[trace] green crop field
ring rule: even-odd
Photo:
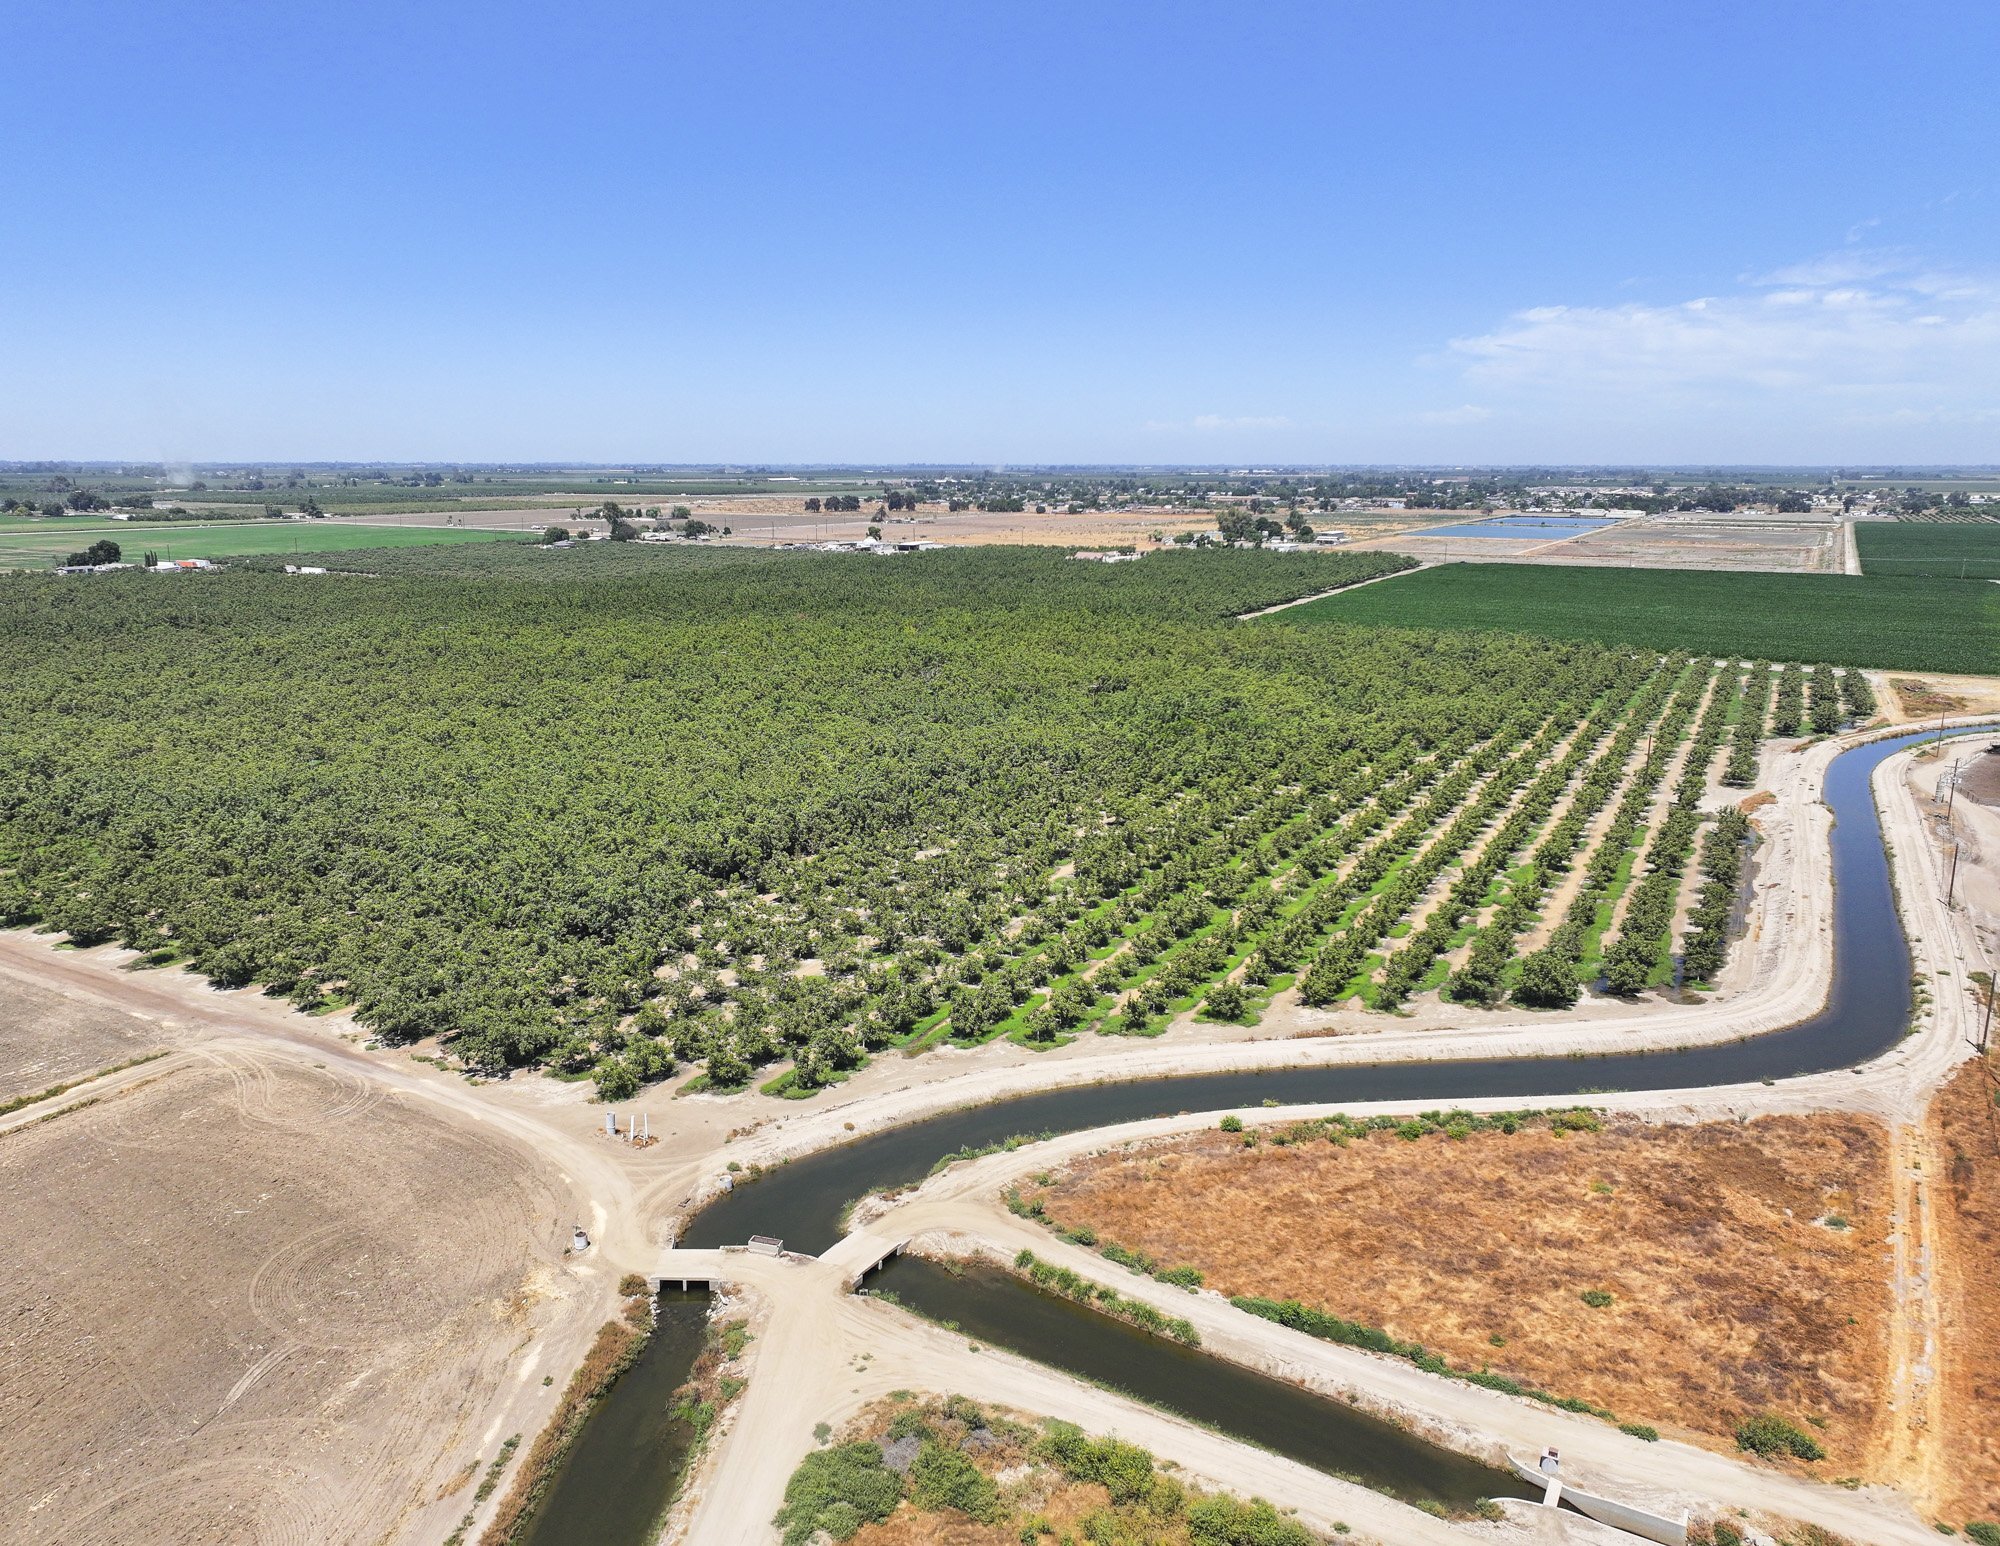
[[[1308,627],[1316,623],[1372,623],[1455,630],[1505,630],[1554,638],[1694,651],[1722,656],[1981,674],[2000,673],[2000,588],[1983,581],[1887,576],[1798,575],[1597,568],[1551,565],[1455,564],[1442,566],[1288,610],[1272,620]]]
[[[1855,533],[1864,572],[1869,575],[1891,575],[2000,580],[2000,522],[1966,521],[1872,521],[1855,523]]]
[[[215,558],[256,555],[311,556],[362,549],[519,539],[521,533],[467,528],[350,525],[334,521],[116,522],[94,517],[60,521],[0,520],[0,568],[45,568],[105,537],[119,544],[125,561],[137,562],[146,550],[171,558]]]

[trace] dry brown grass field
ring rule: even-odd
[[[1932,1105],[1929,1136],[1944,1173],[1932,1182],[1941,1241],[1938,1289],[1942,1299],[1941,1371],[1946,1432],[1938,1439],[1947,1494],[1938,1501],[1945,1517],[2000,1518],[2000,1103],[2000,1084],[1990,1058],[1966,1063]]]
[[[502,1436],[472,1431],[472,1414],[488,1404],[535,1333],[560,1254],[557,1186],[519,1152],[347,1077],[299,1062],[211,1049],[127,1091],[0,1137],[0,1219],[10,1246],[1,1262],[0,1494],[14,1503],[0,1536],[19,1543],[229,1542],[310,1543],[407,1539],[418,1514],[465,1479]]]
[[[1829,1452],[1816,1474],[1864,1475],[1883,1448],[1889,1291],[1884,1242],[1890,1217],[1886,1130],[1869,1118],[1829,1115],[1670,1126],[1615,1119],[1599,1133],[1558,1134],[1542,1127],[1407,1142],[1387,1132],[1347,1144],[1246,1145],[1220,1131],[1154,1148],[1096,1156],[1042,1193],[1050,1218],[1176,1265],[1195,1265],[1219,1292],[1295,1299],[1422,1344],[1461,1367],[1486,1368],[1725,1450],[1741,1417],[1770,1410],[1812,1427]],[[1608,1291],[1612,1304],[1594,1309],[1580,1295]]]

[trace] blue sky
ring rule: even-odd
[[[1999,7],[1870,0],[1312,4],[606,4],[11,1],[0,18],[11,100],[0,129],[9,228],[0,259],[0,458],[1180,461],[2000,461]]]

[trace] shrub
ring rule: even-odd
[[[991,1523],[999,1513],[998,1489],[963,1453],[926,1439],[909,1469],[910,1496],[918,1506],[928,1509],[952,1508],[981,1523]]]
[[[988,1420],[982,1409],[975,1403],[962,1395],[953,1394],[947,1397],[945,1405],[945,1415],[966,1425],[969,1430],[988,1427]]]
[[[1093,1440],[1072,1424],[1051,1419],[1036,1446],[1036,1454],[1057,1466],[1071,1480],[1096,1483],[1105,1487],[1114,1503],[1128,1503],[1150,1495],[1154,1480],[1153,1459],[1146,1450],[1113,1438]]]
[[[1223,1495],[1203,1496],[1187,1508],[1189,1538],[1193,1546],[1313,1546],[1318,1538],[1298,1523],[1280,1516],[1270,1503],[1258,1499],[1245,1504]]]
[[[1740,1422],[1735,1431],[1735,1439],[1740,1449],[1768,1458],[1790,1455],[1805,1461],[1817,1461],[1824,1458],[1825,1451],[1815,1440],[1789,1421],[1774,1414],[1763,1414]]]
[[[1648,1442],[1657,1442],[1659,1438],[1658,1430],[1651,1426],[1640,1423],[1624,1423],[1619,1425],[1619,1431],[1629,1436]]]
[[[1573,967],[1563,958],[1546,950],[1534,952],[1523,959],[1521,973],[1514,991],[1516,1000],[1531,1007],[1544,1008],[1569,1008],[1577,1002],[1579,991]]]
[[[599,1099],[608,1103],[626,1100],[635,1095],[639,1087],[638,1076],[622,1060],[608,1059],[596,1065],[593,1076]]]
[[[921,1411],[913,1409],[897,1413],[887,1429],[887,1438],[893,1442],[912,1435],[920,1440],[929,1440],[934,1437],[934,1432]]]
[[[1224,1132],[1239,1133],[1243,1131],[1244,1125],[1240,1117],[1232,1114],[1224,1117],[1220,1120],[1219,1129]]]
[[[2000,1526],[1990,1522],[1980,1521],[1966,1524],[1965,1534],[1981,1546],[2000,1546]]]
[[[867,1522],[886,1519],[903,1497],[901,1481],[884,1466],[881,1448],[872,1442],[859,1442],[813,1452],[804,1459],[787,1484],[784,1503],[772,1522],[783,1529],[784,1546],[801,1546],[821,1529],[838,1542],[848,1540]]]
[[[1606,1291],[1594,1289],[1581,1292],[1580,1298],[1587,1306],[1598,1309],[1609,1307],[1614,1301],[1614,1296]]]

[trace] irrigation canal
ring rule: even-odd
[[[789,1249],[819,1254],[838,1241],[846,1206],[870,1191],[913,1183],[926,1175],[941,1155],[1027,1133],[1068,1132],[1188,1111],[1256,1108],[1267,1099],[1286,1105],[1508,1096],[1547,1100],[1606,1090],[1693,1088],[1782,1079],[1854,1066],[1886,1052],[1907,1032],[1912,1008],[1911,957],[1898,914],[1870,779],[1884,759],[1937,733],[1919,732],[1867,743],[1833,759],[1824,795],[1833,812],[1834,970],[1827,1005],[1817,1014],[1782,1031],[1709,1047],[1571,1058],[1395,1063],[1137,1080],[1028,1095],[933,1117],[793,1161],[725,1194],[695,1217],[680,1244],[695,1248],[739,1244],[754,1233],[782,1237]],[[1350,1475],[1393,1495],[1463,1506],[1482,1496],[1527,1496],[1523,1483],[1458,1453],[1423,1442],[1369,1416],[1137,1330],[985,1267],[958,1274],[906,1257],[870,1280],[921,1311],[1058,1368],[1110,1384],[1330,1473]],[[535,1521],[530,1546],[645,1546],[653,1515],[614,1522],[600,1512],[602,1494],[630,1487],[640,1472],[657,1472],[661,1500],[670,1495],[682,1461],[665,1430],[656,1448],[634,1447],[649,1410],[663,1424],[670,1386],[638,1378],[644,1359],[599,1404]]]
[[[696,1434],[690,1424],[673,1415],[674,1392],[687,1381],[707,1336],[708,1291],[665,1289],[657,1296],[655,1325],[646,1348],[596,1408],[519,1538],[520,1546],[639,1546],[652,1540],[672,1500]]]

